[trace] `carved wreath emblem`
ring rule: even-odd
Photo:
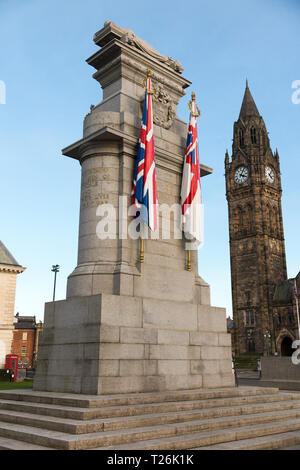
[[[165,90],[160,83],[157,87],[156,93],[153,96],[153,122],[158,125],[166,129],[170,129],[176,116],[176,107],[172,100],[170,96]]]

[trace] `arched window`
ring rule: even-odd
[[[269,232],[271,231],[271,210],[269,206],[267,204],[265,212],[265,217],[266,231]]]
[[[281,325],[282,321],[281,313],[278,311],[278,315],[277,316],[278,320],[278,324]]]
[[[250,310],[246,311],[246,325],[249,326],[254,326],[255,324],[255,312],[253,310]]]
[[[244,145],[244,131],[241,129],[239,129],[239,143],[240,147],[243,147]]]
[[[272,226],[273,224],[272,229],[275,234],[276,234],[278,230],[278,215],[277,211],[275,207],[273,207],[272,212]]]
[[[253,229],[253,209],[251,204],[248,204],[246,208],[246,221],[248,231],[250,231],[250,233]]]
[[[244,224],[244,216],[243,211],[241,207],[238,207],[237,211],[238,217],[238,221],[239,229],[242,229]]]
[[[251,140],[252,144],[256,144],[257,142],[257,138],[256,131],[255,127],[252,127],[251,130]]]

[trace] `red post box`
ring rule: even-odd
[[[14,382],[18,381],[17,380],[18,366],[18,355],[14,354],[7,354],[6,357],[5,368],[10,370],[13,375],[14,373]]]

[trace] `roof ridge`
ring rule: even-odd
[[[0,264],[10,265],[15,266],[21,266],[16,260],[4,244],[0,239]]]

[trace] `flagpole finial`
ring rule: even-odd
[[[150,87],[148,88],[149,84],[150,86],[150,81],[149,79],[151,78],[152,72],[150,69],[147,69],[147,78],[144,78],[142,81],[143,86],[146,91],[147,89],[147,93],[152,95],[152,94],[156,95],[157,94],[157,90],[155,86],[152,82],[152,79],[151,82],[151,89]]]
[[[192,102],[191,100],[188,104],[188,107],[191,113],[194,117],[199,117],[201,114],[199,109],[195,102],[196,101],[196,97],[195,92],[192,92],[191,96]]]

